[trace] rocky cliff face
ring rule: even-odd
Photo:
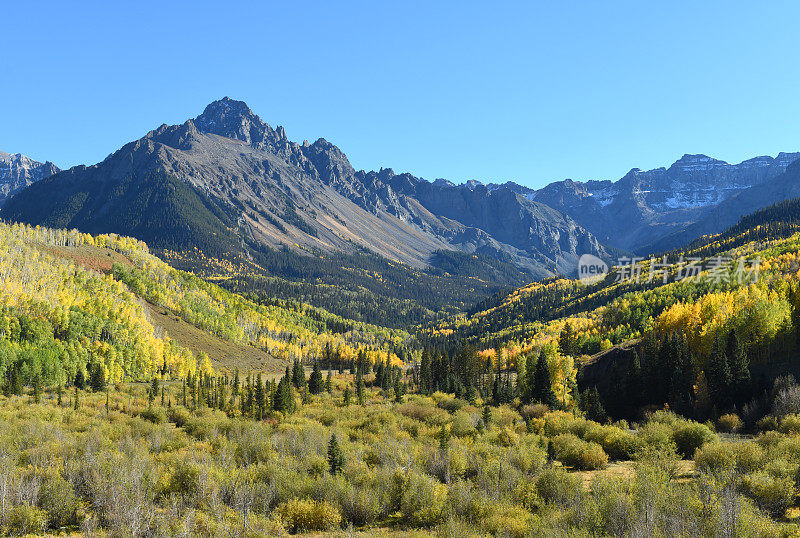
[[[0,205],[2,205],[8,197],[37,181],[49,176],[60,171],[60,169],[50,162],[41,163],[33,160],[21,154],[10,154],[0,151]]]
[[[303,251],[353,251],[362,248],[415,267],[425,267],[436,250],[487,253],[531,271],[536,277],[573,273],[580,254],[608,255],[598,240],[570,217],[506,187],[493,189],[460,187],[446,181],[429,182],[408,174],[396,174],[391,170],[355,171],[342,151],[325,139],[299,144],[289,140],[282,127],[272,128],[251,111],[245,103],[226,98],[209,104],[201,115],[180,125],[163,125],[136,142],[131,142],[95,166],[70,169],[16,195],[3,210],[4,218],[80,229],[137,234],[157,247],[188,248],[242,249],[254,244]]]
[[[664,237],[675,233],[703,219],[705,214],[720,204],[751,188],[768,182],[783,173],[789,164],[800,158],[800,153],[780,153],[775,157],[763,156],[732,164],[703,155],[685,155],[669,167],[650,170],[633,169],[618,181],[596,181],[580,182],[569,180],[552,183],[537,191],[516,185],[511,187],[528,198],[564,212],[606,244],[625,249],[640,250]]]

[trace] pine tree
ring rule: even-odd
[[[79,408],[79,388],[77,384],[75,384],[74,396],[73,409],[77,411]]]
[[[557,402],[552,390],[552,385],[551,378],[546,356],[542,354],[537,361],[534,376],[534,383],[533,400],[537,401],[550,407],[554,407]]]
[[[256,377],[256,384],[254,393],[255,405],[255,418],[259,420],[263,419],[266,414],[266,399],[264,385],[263,385],[261,373],[259,372]]]
[[[356,388],[356,392],[358,404],[362,406],[365,405],[365,384],[363,378],[359,378],[358,383]]]
[[[570,323],[566,322],[564,327],[561,332],[559,338],[559,347],[563,355],[574,356],[577,354],[577,347],[576,336]]]
[[[430,394],[433,390],[433,381],[432,362],[429,350],[427,348],[423,350],[421,359],[420,372],[420,392],[424,394]]]
[[[730,392],[732,384],[732,376],[729,362],[725,348],[721,340],[718,336],[713,342],[706,373],[711,399],[711,405],[715,407],[720,411],[724,411],[728,409]]]
[[[326,378],[324,387],[326,392],[330,394],[332,393],[332,375],[331,370],[328,370]]]
[[[323,390],[323,380],[321,371],[318,360],[314,362],[313,370],[309,378],[308,383],[308,391],[312,394],[320,394]]]
[[[63,402],[63,386],[60,382],[57,387],[57,403],[59,407],[61,407]]]
[[[329,471],[331,475],[335,475],[341,473],[345,463],[344,456],[337,439],[335,433],[333,433],[328,444],[328,455]]]
[[[105,390],[106,382],[105,374],[105,370],[103,366],[98,362],[93,363],[90,371],[90,375],[89,384],[91,388],[94,392],[101,392]]]
[[[728,358],[731,375],[731,383],[733,403],[741,403],[749,398],[751,378],[749,366],[749,359],[740,340],[734,331],[731,331],[728,337],[726,352]]]
[[[82,390],[86,389],[86,378],[83,369],[79,367],[76,374],[74,382],[75,386]]]
[[[482,416],[482,421],[485,427],[488,429],[491,421],[491,410],[490,406],[486,405],[485,405],[483,409]]]
[[[351,386],[347,385],[344,390],[343,395],[343,402],[344,406],[348,406],[350,405],[351,395],[350,387]]]
[[[450,434],[446,426],[447,425],[442,424],[439,436],[439,449],[442,454],[446,454],[448,450],[449,446]]]
[[[587,419],[600,423],[604,423],[607,421],[608,417],[604,407],[602,404],[599,393],[596,386],[587,389],[581,398],[582,408]]]
[[[292,382],[295,387],[299,390],[307,385],[304,369],[302,363],[299,359],[295,359],[293,364],[292,377]]]
[[[39,374],[36,374],[33,379],[33,390],[34,402],[38,404],[41,403],[42,389],[41,378]]]

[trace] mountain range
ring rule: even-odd
[[[371,256],[426,272],[451,255],[447,270],[456,273],[470,256],[484,264],[488,279],[508,284],[574,273],[579,255],[589,253],[608,260],[620,252],[649,253],[682,245],[702,234],[718,232],[760,207],[797,195],[800,165],[791,166],[800,153],[779,153],[776,157],[760,156],[734,165],[704,155],[687,154],[668,167],[645,171],[634,168],[618,181],[558,181],[536,190],[512,182],[497,184],[472,181],[458,185],[443,179],[430,181],[386,168],[376,171],[355,170],[342,150],[324,139],[299,143],[289,140],[282,127],[272,128],[245,104],[227,97],[209,104],[202,114],[179,125],[163,125],[119,149],[98,164],[61,171],[50,163],[37,163],[20,155],[0,154],[0,202],[9,197],[2,209],[3,219],[97,233],[115,232],[143,239],[158,252],[169,252],[185,259],[196,257],[249,260],[268,275],[291,278],[291,271],[280,269],[281,262],[266,266],[262,256],[283,252],[312,261],[332,255]]]
[[[437,251],[487,254],[511,263],[539,278],[572,271],[580,254],[609,255],[597,239],[564,213],[505,188],[461,188],[444,181],[429,182],[408,174],[396,174],[390,169],[355,171],[342,151],[324,139],[300,144],[290,141],[281,126],[274,129],[253,113],[245,103],[226,98],[209,104],[201,115],[180,125],[163,125],[93,166],[78,166],[40,181],[5,204],[4,219],[96,232],[114,232],[139,237],[155,248],[184,251],[196,248],[211,256],[247,254],[252,247],[288,248],[309,253],[365,250],[413,267],[426,268]]]
[[[19,153],[11,154],[0,151],[0,206],[9,197],[35,182],[56,173],[61,170],[50,162],[41,163],[33,160]]]

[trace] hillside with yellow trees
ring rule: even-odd
[[[633,416],[642,406],[667,404],[692,417],[739,408],[763,392],[773,376],[794,371],[800,323],[800,204],[795,200],[772,206],[746,218],[725,233],[701,238],[681,250],[647,258],[625,258],[600,281],[590,284],[561,277],[532,284],[485,302],[467,314],[422,326],[419,337],[425,345],[453,350],[470,344],[485,362],[481,374],[503,378],[496,372],[513,371],[520,378],[530,355],[547,354],[554,394],[565,405],[581,391],[599,389],[606,408],[620,416]],[[613,361],[613,368],[602,360],[609,356],[605,351],[625,343],[624,360]],[[564,372],[571,371],[577,381],[570,383]],[[649,378],[648,391],[642,389]]]
[[[291,360],[320,357],[325,349],[345,360],[356,357],[361,350],[369,359],[398,363],[397,352],[402,354],[410,335],[347,320],[307,306],[261,306],[172,268],[149,253],[147,245],[134,239],[112,235],[93,236],[72,231],[2,224],[0,230],[0,372],[7,378],[18,378],[26,384],[68,385],[79,373],[88,376],[93,368],[101,369],[109,381],[148,379],[156,372],[175,378],[213,369],[233,369],[236,364],[224,364],[216,357],[209,358],[204,342],[216,344],[210,349],[226,348],[230,355],[263,355],[262,369],[280,371]],[[172,339],[161,317],[169,318],[174,326],[182,324],[192,338]]]

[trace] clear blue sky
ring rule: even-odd
[[[93,163],[162,123],[180,123],[199,114],[208,102],[226,95],[243,100],[271,126],[283,125],[291,140],[325,138],[341,147],[356,168],[405,170],[429,179],[513,181],[536,187],[557,179],[617,179],[632,167],[651,168],[669,164],[684,153],[706,153],[733,163],[757,155],[800,150],[799,2],[578,2],[572,3],[406,2],[228,2],[4,2],[0,38],[0,150],[21,153],[65,167]]]

